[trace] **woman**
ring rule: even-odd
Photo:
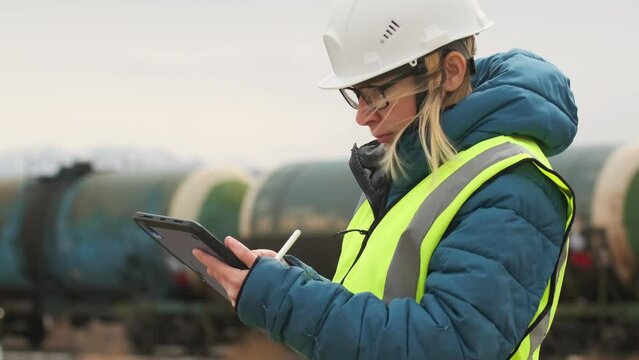
[[[492,25],[474,0],[346,0],[334,7],[325,43],[335,73],[320,83],[321,88],[340,89],[349,105],[357,110],[356,123],[369,127],[376,140],[353,150],[350,166],[365,195],[346,232],[334,282],[327,281],[297,259],[288,256],[285,263],[274,260],[272,251],[251,251],[230,237],[225,243],[251,270],[235,270],[200,252],[193,252],[227,291],[241,321],[250,326],[264,328],[272,339],[282,342],[311,359],[471,359],[538,358],[541,343],[552,322],[561,285],[574,203],[571,190],[549,167],[546,157],[563,151],[573,140],[577,126],[577,111],[567,79],[555,67],[529,52],[517,50],[474,61],[474,35]]]

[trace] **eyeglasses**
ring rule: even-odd
[[[367,106],[374,110],[380,110],[385,108],[389,105],[389,101],[385,98],[385,91],[407,77],[413,75],[413,71],[408,73],[403,73],[393,78],[383,85],[377,86],[365,86],[357,88],[353,87],[344,88],[339,90],[342,95],[350,106],[355,109],[358,109],[359,105],[359,99],[363,99]]]

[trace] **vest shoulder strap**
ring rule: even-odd
[[[535,154],[539,148],[525,140],[521,141],[508,137],[501,136],[477,144],[459,155],[465,161],[453,160],[447,167],[441,169],[447,173],[431,174],[441,177],[441,181],[424,199],[406,229],[402,234],[395,250],[388,273],[384,294],[384,300],[389,301],[394,298],[410,296],[419,300],[423,295],[426,271],[430,257],[453,217],[469,197],[482,185],[507,168],[526,160],[535,159]],[[433,181],[427,177],[423,182]],[[427,246],[426,255],[422,250]]]

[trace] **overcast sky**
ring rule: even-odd
[[[368,131],[355,125],[354,114],[337,92],[317,89],[317,82],[331,71],[322,41],[331,0],[0,0],[0,153],[31,148],[54,147],[77,155],[96,147],[133,145],[142,148],[160,148],[185,158],[199,158],[213,164],[237,163],[269,166],[297,160],[346,158],[353,143],[371,140]],[[567,0],[508,1],[485,0],[480,3],[497,25],[479,36],[479,56],[518,47],[532,50],[554,63],[570,77],[580,110],[580,126],[576,143],[610,143],[639,141],[636,111],[639,52],[635,28],[630,26],[639,10],[636,0],[613,0],[606,2]]]

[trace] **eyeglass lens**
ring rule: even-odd
[[[350,106],[356,109],[359,107],[359,102],[360,96],[368,106],[373,109],[379,109],[383,108],[388,104],[381,90],[375,87],[368,87],[357,90],[353,88],[340,89],[340,91]]]

